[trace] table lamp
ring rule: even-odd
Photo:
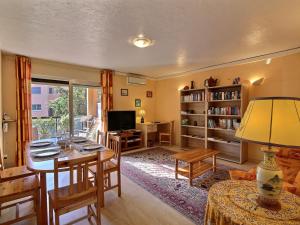
[[[141,117],[141,123],[144,123],[144,117],[146,112],[144,111],[146,110],[141,109],[139,113]]]
[[[300,146],[300,98],[284,97],[264,97],[251,100],[243,117],[240,126],[237,130],[235,136],[248,142],[252,142],[264,145],[261,149],[264,154],[264,161],[259,164],[257,168],[257,187],[259,195],[257,199],[258,204],[262,207],[275,210],[279,210],[281,208],[279,200],[283,182],[283,174],[276,162],[275,155],[278,151],[278,147],[299,148]]]

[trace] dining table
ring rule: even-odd
[[[48,214],[47,191],[47,173],[54,173],[54,158],[58,158],[59,161],[68,160],[72,160],[88,156],[92,154],[96,154],[96,151],[82,151],[77,147],[81,145],[70,143],[66,146],[60,146],[60,153],[53,157],[38,158],[34,157],[34,152],[39,150],[39,148],[33,148],[30,143],[27,144],[26,149],[26,164],[28,169],[40,175],[40,181],[41,199],[40,197],[41,205],[41,217],[40,215],[42,225],[48,225]],[[104,163],[110,160],[114,157],[114,153],[112,150],[102,146],[101,153],[101,164],[100,168],[99,177],[100,183],[99,181],[98,188],[103,191],[100,191],[101,207],[105,206],[104,205],[104,186],[103,181],[104,183],[103,167]],[[93,144],[90,140],[89,142]],[[55,143],[51,145],[56,145]]]

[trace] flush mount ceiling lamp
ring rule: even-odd
[[[154,44],[154,40],[152,40],[142,35],[139,35],[139,36],[133,39],[133,44],[137,47],[141,48],[145,48],[150,46]]]

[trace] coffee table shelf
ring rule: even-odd
[[[212,164],[204,162],[201,162],[197,164],[193,164],[192,173],[192,179],[193,179],[201,175],[207,171],[212,169],[214,168]],[[185,177],[189,178],[190,174],[189,176],[190,167],[188,166],[186,166],[182,168],[178,168],[178,169],[177,173]]]

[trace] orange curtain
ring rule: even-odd
[[[101,85],[102,89],[101,104],[101,128],[103,132],[106,132],[107,130],[107,113],[108,111],[113,109],[113,73],[115,73],[111,70],[102,70],[100,74]]]
[[[16,81],[17,97],[16,95],[17,103],[17,144],[16,165],[20,166],[25,164],[25,156],[26,144],[31,141],[31,62],[30,58],[22,56],[16,56],[15,62],[16,70]]]

